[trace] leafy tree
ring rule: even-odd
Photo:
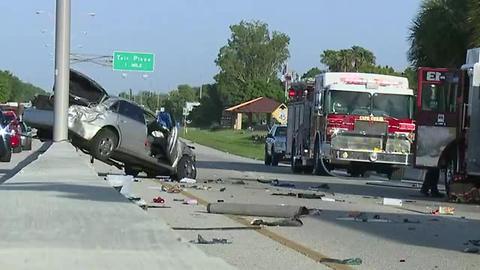
[[[215,62],[221,71],[214,77],[222,97],[223,103],[229,105],[238,103],[261,96],[265,96],[278,99],[283,97],[283,91],[281,86],[278,82],[277,75],[286,59],[289,57],[288,44],[289,46],[289,37],[285,34],[274,31],[271,34],[268,29],[268,25],[260,21],[248,22],[243,21],[238,24],[230,26],[231,36],[225,46],[221,48],[217,58]]]
[[[321,63],[327,66],[329,71],[336,72],[359,72],[361,68],[369,67],[375,65],[375,58],[374,54],[370,51],[359,46],[353,46],[349,49],[333,50],[325,50],[321,55]]]
[[[467,49],[480,44],[480,5],[478,1],[472,0],[459,1],[457,0],[429,0],[423,2],[419,11],[410,28],[410,34],[409,38],[411,45],[408,54],[409,61],[416,67],[425,66],[458,68],[464,63]]]
[[[15,76],[8,71],[0,71],[0,102],[5,102],[9,101],[18,102],[27,102],[33,99],[35,95],[40,94],[45,94],[46,92],[44,90],[29,83],[25,83]]]
[[[315,76],[323,72],[317,67],[313,67],[315,68],[312,68],[305,73],[301,76],[301,79],[314,78],[315,78]]]
[[[200,105],[194,108],[190,114],[188,119],[192,120],[193,125],[201,127],[208,127],[215,123],[219,123],[221,119],[222,113],[224,109],[221,94],[216,84],[210,84],[206,85],[203,85],[203,92],[202,97],[200,100]]]

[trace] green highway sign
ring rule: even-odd
[[[155,59],[155,55],[151,53],[126,52],[119,51],[115,51],[113,54],[113,70],[124,71],[134,71],[149,72],[153,72],[154,70]]]

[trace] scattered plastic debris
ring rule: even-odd
[[[218,203],[220,203],[224,202],[224,200],[217,200]]]
[[[296,193],[290,192],[288,193],[272,193],[273,196],[281,196],[294,197],[306,199],[321,199],[325,196],[324,194],[306,193]]]
[[[401,199],[387,198],[383,198],[383,205],[396,206],[400,207],[404,204],[403,203]]]
[[[282,196],[293,197],[297,197],[297,194],[295,193],[290,192],[288,193],[272,193],[273,196]]]
[[[320,199],[323,201],[331,202],[335,202],[335,199],[333,198],[324,197]]]
[[[291,218],[293,219],[283,219],[275,221],[265,221],[261,219],[253,219],[250,224],[253,225],[258,226],[262,225],[267,226],[272,226],[291,227],[299,227],[303,225],[303,223],[300,219],[296,218]]]
[[[198,182],[194,179],[188,178],[184,178],[182,179],[178,182],[183,183],[193,184]]]
[[[165,202],[165,200],[159,196],[154,198],[153,197],[153,202],[155,203],[164,204]]]
[[[191,243],[200,244],[231,244],[231,242],[226,239],[220,238],[222,239],[216,238],[211,239],[213,240],[207,240],[199,234],[198,233],[197,240],[194,240],[190,241]]]
[[[195,199],[185,199],[183,203],[183,204],[190,205],[198,205],[198,201]]]
[[[227,189],[225,187],[221,187],[223,188],[219,188],[221,189],[218,191],[223,192]]]
[[[455,211],[455,208],[451,207],[450,207],[441,206],[436,209],[432,211],[432,214],[437,215],[453,215]]]
[[[174,197],[173,201],[178,202],[183,202],[184,200],[185,199],[175,198]]]
[[[165,192],[170,193],[179,193],[183,190],[178,186],[170,186],[162,185],[162,188]]]
[[[301,206],[287,205],[283,204],[279,205],[248,204],[240,203],[231,203],[225,202],[223,203],[209,203],[207,206],[207,212],[215,214],[228,214],[232,215],[253,216],[270,217],[287,218],[291,218],[309,214],[309,210],[305,207]]]
[[[400,259],[400,262],[406,262],[406,260],[404,259]]]

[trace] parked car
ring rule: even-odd
[[[8,123],[8,129],[10,133],[10,137],[11,147],[12,148],[14,153],[19,153],[22,151],[21,138],[21,130],[18,117],[17,116],[14,111],[3,111],[3,115],[6,120]]]
[[[9,122],[4,116],[2,111],[0,109],[0,162],[10,162],[12,153],[10,138],[9,123]]]
[[[73,70],[70,73],[70,104],[68,114],[68,122],[69,134],[73,144],[100,160],[123,168],[126,174],[137,176],[139,172],[146,172],[148,176],[169,175],[176,179],[196,177],[195,155],[190,147],[178,139],[178,127],[174,125],[169,129],[160,130],[156,125],[156,119],[153,113],[128,100],[117,97],[111,96],[96,82],[80,72]],[[38,97],[33,103],[34,107],[24,111],[24,122],[37,129],[37,133],[40,137],[52,134],[53,116],[53,97]],[[162,151],[154,151],[159,144]]]
[[[274,125],[270,130],[267,136],[265,143],[265,156],[264,160],[266,165],[278,166],[279,161],[284,160],[286,149],[286,145],[287,125]]]
[[[32,141],[33,133],[31,127],[27,126],[27,124],[23,121],[19,123],[21,130],[21,142],[22,150],[27,150],[27,151],[32,149]]]

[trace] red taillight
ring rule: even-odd
[[[292,89],[289,89],[288,95],[291,99],[292,98],[296,96],[296,92],[295,89],[291,88]]]

